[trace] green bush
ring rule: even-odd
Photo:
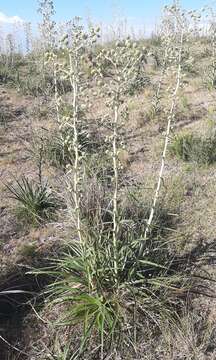
[[[26,63],[22,56],[18,54],[14,54],[13,64],[11,63],[10,58],[5,55],[1,55],[0,62],[0,84],[15,86],[17,82],[17,77],[19,77],[20,68],[26,65]]]

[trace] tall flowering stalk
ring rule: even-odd
[[[46,53],[45,60],[45,65],[48,64],[52,65],[51,66],[51,70],[53,78],[54,94],[54,101],[56,113],[57,121],[59,127],[61,128],[61,123],[60,108],[62,103],[62,99],[59,93],[58,84],[58,78],[59,78],[62,66],[62,65],[59,61],[58,57],[56,53],[59,50],[55,49],[52,49]]]
[[[63,131],[67,133],[67,137],[62,137],[63,146],[67,141],[68,149],[73,156],[73,164],[68,164],[66,168],[67,170],[66,177],[68,179],[68,191],[72,194],[73,206],[73,219],[75,223],[75,229],[83,252],[82,255],[85,260],[88,246],[82,225],[81,207],[82,185],[82,181],[85,153],[81,140],[83,133],[84,109],[89,107],[89,103],[87,93],[89,88],[88,80],[83,71],[83,63],[85,59],[85,55],[96,40],[99,35],[99,29],[91,29],[88,33],[84,31],[84,27],[80,23],[80,18],[76,17],[70,24],[70,34],[65,34],[61,40],[58,47],[55,51],[51,49],[47,54],[47,60],[51,65],[53,70],[54,88],[54,97],[60,137]],[[60,96],[58,89],[58,81],[67,81],[70,85],[69,98],[63,100],[63,96]],[[67,108],[69,104],[70,111],[65,114],[61,110]],[[89,284],[91,288],[91,277],[90,272],[87,268],[89,275]],[[86,268],[88,266],[87,261],[85,261]]]
[[[87,80],[84,75],[83,70],[83,61],[85,52],[89,50],[89,45],[95,42],[98,34],[98,30],[91,29],[90,33],[86,33],[82,25],[80,25],[80,18],[75,18],[71,27],[71,46],[69,42],[69,37],[67,34],[63,39],[63,44],[64,54],[66,57],[66,63],[62,70],[64,78],[69,80],[71,86],[72,94],[71,102],[72,104],[72,113],[71,117],[66,117],[65,125],[72,129],[73,133],[73,141],[72,146],[74,157],[74,162],[72,171],[73,173],[73,196],[75,209],[74,209],[76,217],[76,227],[78,236],[81,243],[84,247],[85,243],[82,234],[81,224],[80,203],[81,199],[80,197],[81,191],[80,184],[82,159],[84,155],[82,152],[82,144],[80,144],[80,133],[82,130],[82,117],[81,115],[87,101],[87,97],[85,97],[85,90],[87,87]]]
[[[161,165],[160,169],[156,188],[149,217],[146,226],[144,236],[144,241],[142,241],[139,252],[139,256],[142,256],[145,246],[145,241],[149,234],[154,216],[156,207],[158,200],[162,183],[166,160],[167,150],[170,138],[170,134],[173,122],[174,122],[176,110],[178,92],[181,84],[182,74],[183,60],[183,56],[184,46],[187,40],[188,32],[188,22],[186,14],[179,6],[177,1],[173,6],[165,8],[168,13],[166,20],[166,25],[169,30],[167,33],[167,43],[170,44],[169,36],[172,41],[172,47],[169,47],[169,57],[166,58],[169,64],[169,73],[171,76],[170,82],[174,75],[175,84],[171,88],[173,89],[170,95],[170,107],[168,112],[167,121],[167,125],[162,156],[161,161]]]
[[[118,285],[119,257],[119,247],[118,249],[119,236],[120,218],[118,202],[119,202],[119,175],[120,163],[118,157],[121,145],[124,141],[122,138],[120,130],[123,124],[124,118],[121,114],[124,110],[125,95],[130,88],[131,84],[135,81],[137,73],[144,61],[143,49],[138,48],[137,44],[133,42],[129,39],[122,41],[117,41],[113,49],[103,49],[98,55],[96,59],[97,65],[93,72],[97,74],[100,90],[107,98],[107,105],[110,111],[109,124],[112,133],[109,139],[111,142],[112,146],[113,180],[113,191],[112,200],[113,208],[112,212],[113,216],[113,225],[112,231],[113,247],[112,252],[114,273],[116,285]]]

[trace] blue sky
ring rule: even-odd
[[[90,15],[93,20],[110,23],[112,20],[114,12],[122,17],[128,17],[130,24],[139,24],[143,23],[150,24],[154,24],[160,16],[160,9],[166,4],[172,2],[169,0],[54,0],[57,16],[56,17],[57,20],[68,20],[77,15],[85,18]],[[5,21],[12,21],[12,16],[18,16],[23,19],[35,23],[39,21],[39,17],[37,13],[37,0],[0,0],[0,21],[3,15],[5,15]],[[205,5],[209,0],[182,0],[182,5],[187,8],[194,8],[196,9]]]

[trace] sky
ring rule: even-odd
[[[54,0],[56,12],[56,20],[63,21],[72,19],[75,16],[80,16],[85,19],[85,18],[89,17],[96,22],[100,23],[101,22],[109,24],[113,22],[113,16],[115,15],[119,18],[127,18],[130,25],[137,27],[146,23],[146,27],[150,30],[160,18],[161,8],[166,4],[172,2],[171,0]],[[18,20],[30,21],[33,23],[38,23],[40,19],[39,15],[37,13],[37,0],[0,0],[0,23],[12,23]],[[193,9],[198,9],[210,2],[213,0],[182,0],[183,7]]]

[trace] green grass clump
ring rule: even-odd
[[[73,355],[77,352],[78,357],[82,355],[90,344],[100,344],[99,349],[105,354],[111,348],[120,348],[128,337],[131,342],[135,341],[132,334],[142,325],[135,322],[138,317],[143,324],[151,322],[152,326],[161,329],[164,319],[171,324],[177,316],[176,309],[191,288],[191,276],[187,270],[170,250],[166,241],[159,239],[152,241],[146,240],[144,254],[141,258],[137,258],[137,245],[141,239],[134,238],[131,234],[120,241],[118,245],[118,259],[119,269],[118,288],[115,281],[113,264],[113,260],[110,256],[111,246],[109,237],[100,239],[100,234],[93,234],[86,239],[88,246],[84,252],[80,243],[74,243],[61,259],[57,259],[52,262],[52,266],[48,269],[35,271],[38,273],[45,273],[54,277],[53,283],[49,285],[46,293],[48,305],[52,307],[58,304],[65,305],[57,321],[57,325],[66,326],[83,324],[84,332],[80,343],[77,348],[73,350]]]
[[[210,135],[205,137],[199,137],[189,133],[177,135],[171,145],[170,150],[171,154],[176,156],[184,161],[189,162],[194,162],[201,165],[208,165],[213,164],[216,160],[216,132],[214,132]]]
[[[54,197],[47,183],[43,184],[38,184],[28,180],[24,175],[20,180],[16,180],[16,185],[6,185],[11,194],[11,198],[15,199],[19,204],[17,211],[20,218],[26,222],[31,223],[36,225],[52,218],[58,206],[57,201]]]
[[[89,183],[85,194],[83,194],[81,210],[81,218],[85,218],[82,234],[84,242],[74,241],[68,245],[67,251],[59,258],[52,261],[49,268],[42,270],[36,270],[35,273],[45,273],[54,279],[46,291],[47,303],[52,308],[58,304],[63,305],[61,313],[57,320],[57,325],[66,326],[73,325],[79,327],[81,323],[84,329],[81,340],[76,349],[73,349],[73,355],[84,356],[88,346],[98,346],[99,352],[105,356],[110,349],[120,348],[129,338],[131,343],[137,341],[132,337],[134,333],[150,322],[153,328],[157,328],[157,332],[162,326],[164,319],[172,324],[177,319],[176,310],[193,285],[189,263],[182,264],[181,258],[176,255],[165,236],[167,228],[172,228],[169,212],[160,204],[157,209],[155,220],[148,238],[143,238],[150,205],[144,206],[140,197],[122,194],[119,215],[119,230],[117,242],[117,251],[118,275],[116,279],[113,257],[112,236],[112,220],[110,204],[108,196],[109,188],[103,189],[104,183],[99,186],[97,178],[93,183]],[[143,243],[143,254],[139,256],[140,243]],[[181,299],[177,296],[181,293]],[[136,319],[140,319],[139,325]]]

